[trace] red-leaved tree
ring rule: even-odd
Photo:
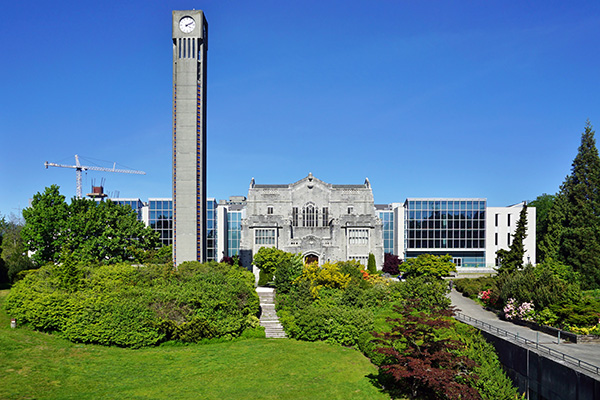
[[[419,308],[419,300],[410,299],[404,307],[394,306],[395,311],[401,316],[387,319],[392,326],[392,332],[374,333],[378,340],[378,352],[386,356],[386,361],[379,367],[382,373],[389,376],[397,389],[408,394],[413,398],[474,400],[482,398],[472,384],[479,378],[472,372],[477,363],[467,357],[459,355],[458,351],[465,346],[459,341],[440,337],[439,331],[450,327],[453,310],[440,308],[424,311]]]
[[[385,253],[384,256],[384,264],[382,270],[383,272],[388,273],[392,275],[398,275],[399,273],[399,265],[402,264],[402,260],[400,260],[398,256],[390,253]]]

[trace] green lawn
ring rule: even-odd
[[[358,351],[337,346],[288,340],[253,339],[205,345],[167,346],[137,350],[74,344],[55,336],[39,333],[26,328],[10,329],[10,321],[2,305],[8,290],[0,291],[0,399],[249,399],[389,399],[373,385],[369,377],[376,373],[376,368]]]

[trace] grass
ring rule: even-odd
[[[371,382],[377,370],[366,358],[356,350],[320,343],[313,343],[282,339],[252,339],[201,345],[169,345],[135,350],[91,345],[74,344],[57,336],[36,332],[24,327],[13,330],[2,304],[9,290],[0,290],[0,399],[248,399],[389,399]]]

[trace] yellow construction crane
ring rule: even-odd
[[[45,164],[46,170],[49,166],[53,167],[70,168],[76,170],[76,194],[77,198],[82,198],[82,171],[89,171],[87,170],[110,172],[121,173],[125,173],[145,175],[146,173],[142,171],[134,170],[116,169],[116,163],[113,164],[113,168],[107,168],[95,166],[85,166],[80,164],[79,157],[78,155],[75,155],[75,165],[68,165],[53,163],[46,161]]]

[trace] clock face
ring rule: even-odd
[[[195,21],[192,17],[186,16],[180,20],[179,25],[180,30],[184,33],[190,33],[195,29],[196,23],[195,25]]]

